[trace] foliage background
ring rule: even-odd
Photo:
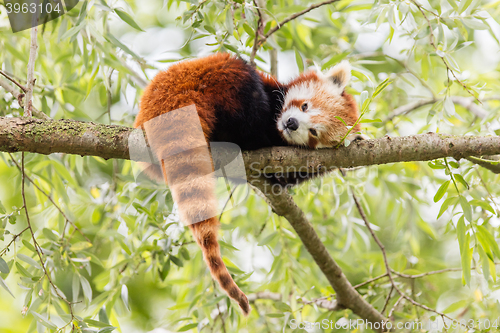
[[[74,312],[92,328],[105,332],[109,323],[122,332],[216,331],[261,332],[281,332],[289,310],[297,320],[317,321],[324,319],[357,318],[348,311],[330,312],[296,300],[301,296],[310,300],[330,295],[333,291],[286,221],[273,215],[263,200],[251,193],[244,204],[223,214],[221,232],[224,260],[246,294],[267,290],[281,294],[283,303],[257,299],[247,320],[215,286],[188,231],[179,223],[167,188],[133,176],[131,162],[60,154],[46,156],[26,154],[26,174],[54,200],[67,217],[81,229],[85,237],[69,225],[64,233],[66,219],[44,194],[27,181],[27,203],[37,237],[58,288],[74,305]],[[373,93],[375,87],[388,77],[393,81],[372,103],[364,120],[364,132],[371,137],[406,135],[431,131],[461,135],[500,135],[499,73],[500,0],[387,1],[343,0],[315,10],[281,27],[257,54],[257,64],[263,71],[270,71],[269,49],[278,49],[278,79],[285,81],[312,65],[325,69],[347,57],[354,68],[350,91],[361,102],[361,92]],[[458,319],[494,320],[500,317],[500,295],[495,260],[499,260],[500,177],[467,161],[446,160],[424,163],[404,163],[356,169],[343,178],[338,172],[295,189],[295,198],[353,285],[385,272],[382,257],[357,213],[347,187],[355,189],[388,252],[391,268],[409,274],[462,266],[461,271],[413,279],[398,279],[399,286],[420,302]],[[131,126],[138,107],[142,84],[174,61],[220,51],[236,53],[249,59],[259,15],[252,1],[83,1],[68,14],[40,28],[34,105],[55,119],[67,118]],[[43,332],[63,325],[70,319],[67,304],[56,297],[41,270],[27,231],[1,257],[8,266],[0,276],[0,332]],[[27,226],[21,195],[21,174],[9,155],[1,153],[0,168],[0,250]],[[30,31],[11,33],[5,7],[0,5],[0,68],[25,83]],[[309,4],[298,1],[276,0],[267,2],[268,23],[263,31]],[[358,289],[379,310],[383,308],[390,286],[385,279]],[[404,302],[395,308],[396,321],[435,319],[435,315]],[[461,105],[453,104],[451,96],[471,97],[469,93],[482,100],[487,116],[481,120]],[[0,116],[19,116],[23,113],[16,99],[2,90],[0,101]],[[434,101],[401,116],[389,117],[396,108],[425,98]],[[227,316],[217,318],[217,310],[229,307]],[[393,296],[386,311],[398,300]],[[12,155],[19,163],[21,154]]]

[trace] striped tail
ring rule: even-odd
[[[246,296],[238,287],[229,273],[221,257],[219,246],[217,239],[217,234],[219,223],[218,218],[212,218],[202,222],[190,225],[190,229],[192,230],[194,237],[202,250],[204,259],[210,270],[212,277],[218,282],[220,286],[227,294],[231,298],[237,302],[242,311],[245,316],[249,315],[250,309],[248,300]]]
[[[250,308],[246,295],[239,289],[229,273],[222,259],[217,238],[219,226],[218,216],[218,205],[215,194],[215,180],[212,174],[213,170],[209,153],[203,153],[204,148],[197,148],[184,153],[177,154],[171,161],[164,161],[165,169],[170,189],[174,200],[178,205],[180,215],[183,222],[189,225],[195,239],[202,251],[204,259],[208,266],[212,276],[226,293],[230,297],[238,303],[244,314],[248,315]],[[189,161],[187,164],[180,161]]]
[[[174,201],[177,203],[181,220],[188,225],[201,249],[212,276],[229,297],[237,302],[245,315],[249,315],[250,307],[247,297],[238,287],[229,273],[221,257],[219,245],[217,239],[219,224],[218,217],[218,204],[215,193],[216,185],[212,160],[207,144],[204,132],[199,126],[200,120],[196,111],[190,113],[183,109],[183,112],[170,112],[144,124],[151,147],[161,162],[164,179],[168,182]],[[201,126],[205,129],[205,125],[202,120]]]

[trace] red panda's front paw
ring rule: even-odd
[[[365,134],[362,134],[356,133],[348,136],[347,139],[352,142],[354,141],[363,140],[367,140],[371,139]]]

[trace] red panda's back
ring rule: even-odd
[[[203,129],[207,136],[212,131],[217,116],[215,106],[224,105],[223,109],[237,111],[241,106],[238,94],[241,83],[247,81],[250,76],[248,65],[243,61],[228,54],[221,53],[198,59],[183,61],[173,65],[167,70],[157,74],[145,91],[141,99],[140,110],[133,127],[138,127],[147,121],[164,113],[190,105],[195,104],[201,120]]]

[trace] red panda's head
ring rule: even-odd
[[[282,113],[278,119],[277,124],[278,129],[286,141],[292,145],[307,146],[311,148],[333,147],[337,145],[349,129],[337,117],[341,117],[348,126],[353,126],[358,117],[358,107],[353,97],[343,91],[351,78],[350,65],[347,61],[343,61],[332,68],[326,73],[310,71],[302,74],[287,85],[287,90],[284,101]],[[359,123],[350,133],[354,133],[360,130]]]

